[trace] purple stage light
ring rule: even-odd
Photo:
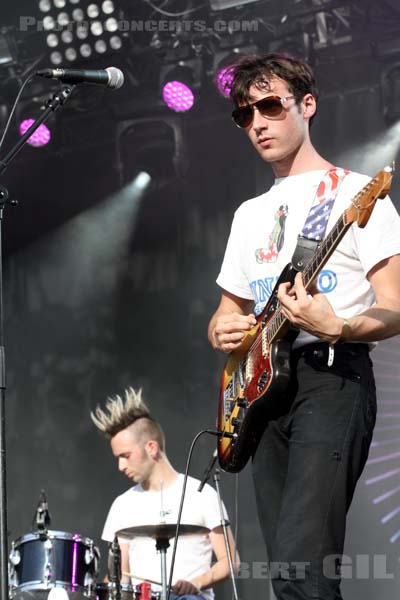
[[[164,101],[168,107],[177,112],[184,112],[190,110],[194,103],[194,95],[191,89],[183,83],[179,81],[169,81],[164,85],[162,93]]]
[[[35,147],[40,147],[46,145],[50,141],[51,137],[51,133],[45,124],[41,124],[37,130],[33,133],[27,141],[27,145],[28,144]],[[34,119],[26,119],[20,123],[19,130],[21,136],[25,134],[26,132],[31,126],[35,121]]]
[[[224,67],[217,72],[216,81],[219,92],[225,97],[229,97],[231,89],[233,78],[233,71],[232,67]]]

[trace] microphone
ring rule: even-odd
[[[124,83],[124,74],[120,69],[113,67],[109,67],[101,70],[89,70],[67,69],[55,68],[57,69],[45,69],[36,72],[36,75],[42,77],[60,80],[61,82],[73,84],[84,83],[90,83],[104,85],[112,89],[119,89]]]
[[[46,491],[42,490],[40,496],[35,516],[35,521],[37,529],[41,533],[45,532],[51,523],[51,516],[48,509],[48,504],[45,492]]]
[[[201,492],[210,477],[212,471],[216,462],[217,458],[217,449],[215,449],[211,459],[206,469],[205,469],[203,477],[197,491]]]

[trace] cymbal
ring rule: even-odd
[[[169,539],[175,537],[176,528],[176,524],[162,523],[152,525],[140,525],[122,529],[116,532],[117,537],[123,537],[128,539],[132,539],[136,537],[150,537],[156,539]],[[206,535],[210,530],[206,527],[198,525],[186,524],[181,524],[179,530],[179,536],[186,535]]]

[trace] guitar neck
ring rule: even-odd
[[[346,211],[344,211],[327,236],[318,246],[311,260],[305,268],[303,272],[303,282],[306,289],[309,289],[347,231],[352,223],[346,223]],[[284,315],[279,304],[274,314],[267,326],[263,331],[266,343],[269,344],[283,336],[281,331],[290,326],[290,321]]]
[[[346,223],[346,211],[344,211],[327,236],[317,248],[311,260],[305,268],[303,272],[303,283],[306,289],[309,289],[319,273],[330,257],[350,227],[352,223]]]

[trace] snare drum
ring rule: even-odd
[[[14,595],[16,591],[48,590],[54,587],[62,587],[71,592],[82,592],[89,597],[93,592],[98,571],[99,552],[92,540],[77,534],[49,530],[43,533],[37,532],[25,535],[13,542],[9,560],[10,595]]]

